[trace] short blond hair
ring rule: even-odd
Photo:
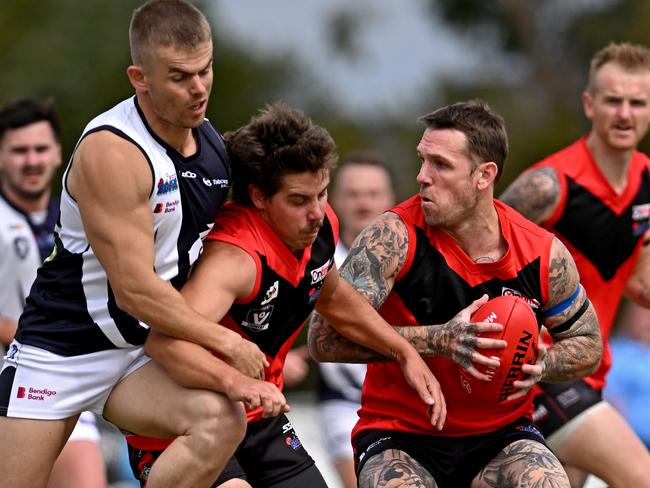
[[[646,71],[650,72],[650,49],[644,46],[628,43],[614,43],[612,42],[594,54],[591,60],[588,83],[586,88],[589,92],[593,93],[595,89],[595,79],[598,72],[603,66],[609,63],[613,63],[618,65],[625,70],[631,72],[639,72]]]
[[[147,62],[153,50],[159,47],[176,47],[190,49],[211,41],[211,28],[206,18],[196,7],[186,0],[151,0],[135,10],[132,17],[129,30],[129,37],[132,61],[134,64],[141,65]]]

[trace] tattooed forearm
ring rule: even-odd
[[[519,440],[505,447],[477,476],[472,486],[482,486],[500,488],[504,487],[557,488],[570,488],[569,481],[558,459],[544,445],[532,440]]]
[[[503,202],[513,207],[534,223],[539,223],[550,217],[558,201],[560,194],[560,188],[556,172],[550,168],[540,168],[525,172],[518,177],[506,190],[499,198]]]
[[[438,486],[433,477],[424,467],[413,458],[403,451],[395,449],[388,449],[370,457],[363,467],[358,480],[360,488],[379,488],[406,487],[436,488]]]
[[[476,324],[463,322],[457,315],[446,323],[438,325],[404,326],[398,326],[394,329],[401,335],[423,356],[443,355],[456,362],[464,368],[472,366],[472,357],[476,349],[478,338],[478,329]],[[309,323],[308,340],[311,355],[315,360],[323,362],[347,362],[368,363],[386,361],[388,358],[353,342],[343,337],[318,313],[313,313]]]
[[[319,314],[314,312],[309,320],[308,341],[311,356],[316,360],[322,362],[336,362],[369,363],[387,361],[387,357],[349,340],[341,335]],[[433,330],[437,326],[408,326],[406,327],[395,327],[396,331],[402,335],[422,356],[437,354],[431,346],[435,342]]]
[[[576,323],[567,331],[555,334],[551,328],[551,333],[556,341],[548,351],[544,361],[545,367],[542,380],[550,383],[563,382],[581,378],[590,374],[598,367],[602,354],[602,341],[597,318],[593,307],[590,303],[588,308]]]

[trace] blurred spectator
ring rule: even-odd
[[[51,253],[54,246],[54,230],[59,208],[59,200],[51,195],[51,184],[57,169],[61,163],[60,127],[53,104],[29,98],[23,98],[6,103],[0,110],[0,275],[3,281],[0,291],[0,349],[7,347],[14,337],[18,320],[40,263]],[[93,414],[84,411],[52,470],[47,488],[98,488],[106,486],[105,467],[99,444],[99,435]]]
[[[650,450],[650,377],[647,373],[650,369],[650,310],[642,307],[632,302],[625,302],[618,320],[616,332],[611,341],[612,354],[614,358],[613,364],[608,377],[608,382],[605,392],[605,396],[622,414]]]

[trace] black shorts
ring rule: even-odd
[[[302,445],[287,417],[282,414],[278,416],[249,423],[245,437],[219,477],[212,486],[216,486],[228,480],[237,478],[247,480],[253,487],[272,486],[282,481],[299,476],[303,484],[308,484],[310,488],[328,488],[312,459]],[[134,476],[143,483],[143,474],[147,475],[152,463],[163,451],[146,451],[129,446],[129,459]]]
[[[533,420],[547,438],[569,421],[594,405],[602,401],[602,392],[595,390],[581,380],[576,381],[558,384],[538,383],[543,393],[538,393],[534,399],[535,411],[533,415]]]
[[[440,488],[454,488],[469,487],[478,473],[508,445],[518,440],[526,439],[533,440],[545,445],[544,439],[540,431],[527,419],[522,418],[496,431],[482,435],[459,437],[435,436],[385,430],[366,430],[357,435],[354,443],[357,468],[357,475],[370,457],[390,449],[395,449],[405,452],[423,466],[434,478]]]

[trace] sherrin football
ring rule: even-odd
[[[537,357],[537,346],[539,329],[536,316],[529,304],[522,298],[511,295],[505,295],[490,299],[471,315],[471,322],[495,322],[503,325],[503,331],[482,333],[481,337],[500,339],[507,341],[507,346],[502,349],[487,349],[477,348],[478,352],[488,357],[497,356],[500,360],[500,366],[492,371],[492,380],[488,382],[478,380],[462,369],[460,375],[461,385],[471,399],[492,403],[503,403],[508,396],[516,391],[512,384],[514,381],[522,379],[527,375],[520,370],[523,364],[534,363]],[[488,367],[474,363],[475,368],[484,374]]]

